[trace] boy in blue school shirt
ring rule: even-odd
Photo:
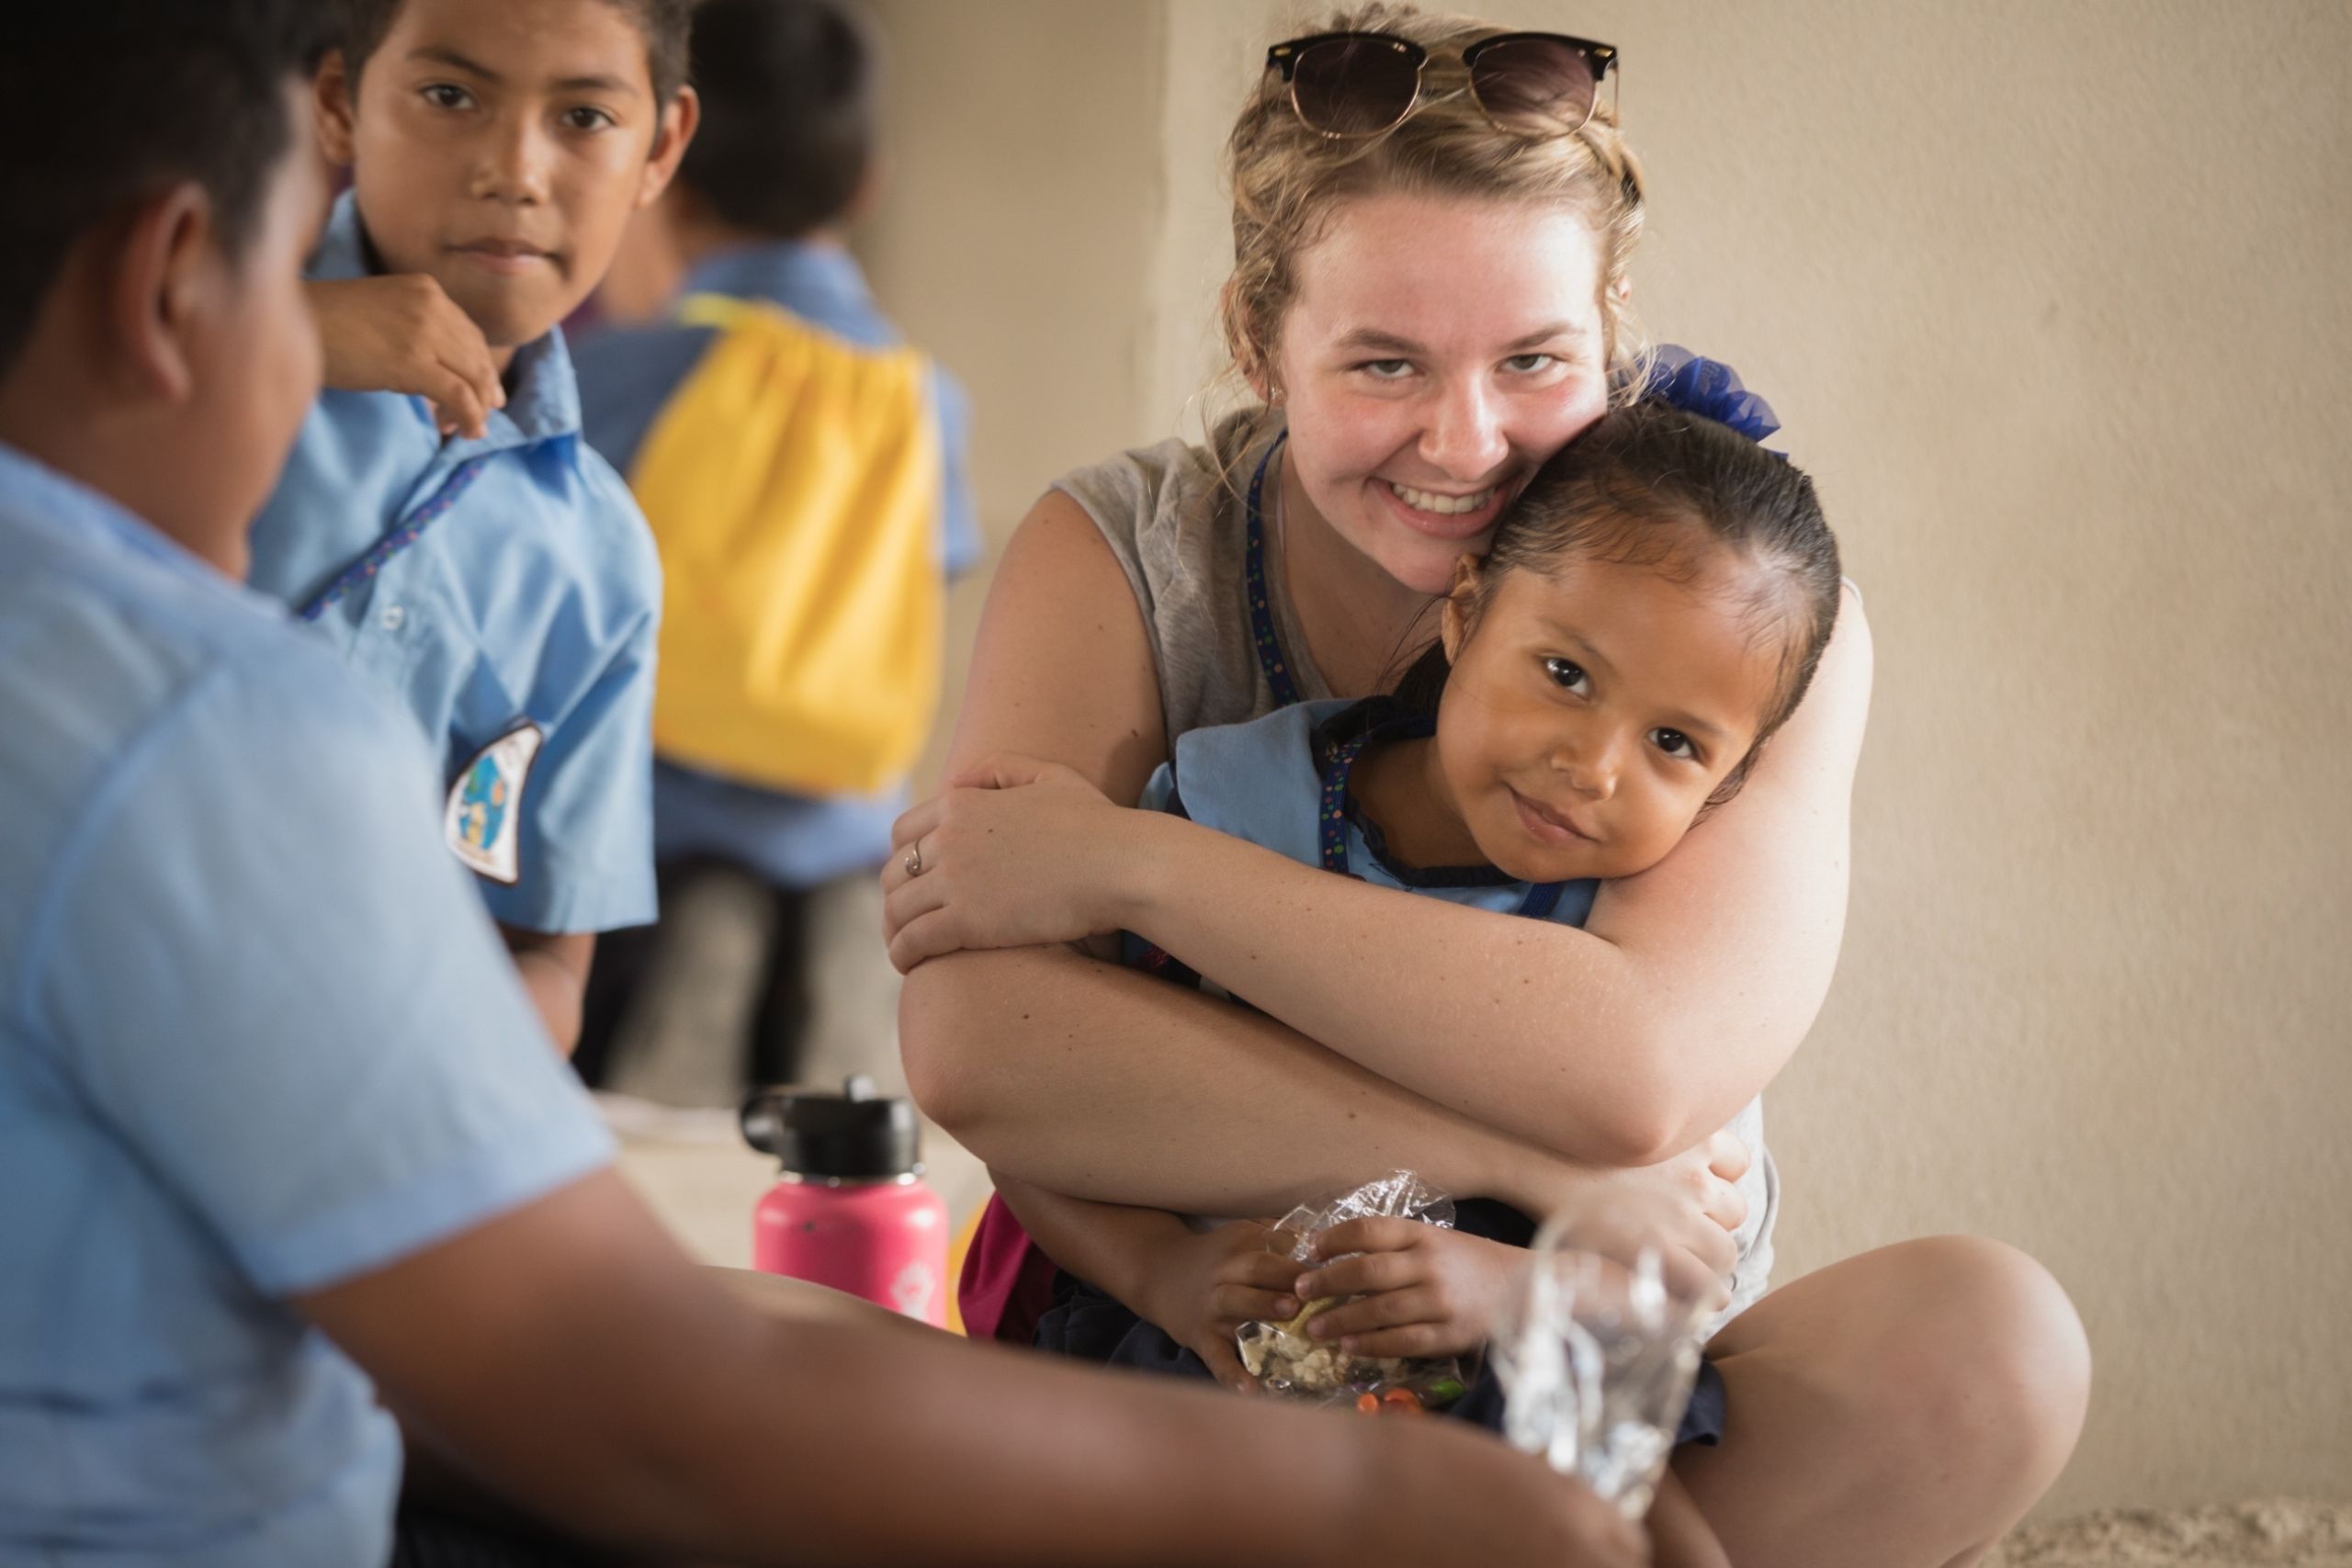
[[[898,977],[880,942],[877,870],[889,853],[891,825],[907,802],[903,773],[867,791],[826,793],[761,779],[674,743],[674,728],[658,744],[654,775],[655,851],[666,917],[661,929],[609,935],[600,948],[578,1062],[588,1078],[676,1100],[732,1102],[746,1067],[761,1081],[835,1079],[854,1070],[895,1081]],[[890,355],[903,339],[873,299],[843,233],[874,197],[878,51],[867,22],[839,0],[704,0],[693,21],[692,73],[701,96],[701,124],[667,195],[635,221],[626,251],[636,269],[670,285],[634,303],[663,319],[583,334],[576,352],[588,442],[634,482],[650,437],[713,354],[720,328],[675,319],[677,301],[716,298],[768,304],[854,350]],[[767,911],[764,964],[737,999],[749,1033],[716,1053],[663,1013],[664,979],[684,961],[708,975],[711,943],[681,951],[746,889]],[[970,570],[983,554],[966,470],[968,410],[960,386],[926,363],[931,587]],[[695,437],[716,452],[757,436],[763,411],[743,409],[731,430]],[[797,419],[837,418],[820,376]],[[823,531],[840,525],[832,515],[777,516],[770,526]],[[641,492],[666,555],[678,547],[651,491]],[[664,686],[696,678],[665,649]],[[739,725],[776,724],[746,706]],[[693,1019],[708,1017],[708,998],[696,991]],[[688,533],[689,563],[709,546]],[[878,403],[867,397],[857,418],[874,419]]]
[[[86,0],[77,6],[0,8],[0,1562],[71,1568],[418,1568],[611,1561],[534,1519],[636,1557],[751,1562],[1226,1561],[1262,1553],[1302,1567],[1428,1560],[1458,1546],[1486,1561],[1628,1568],[1634,1551],[1606,1506],[1522,1456],[1400,1423],[1349,1424],[1021,1364],[830,1293],[780,1280],[733,1290],[690,1264],[616,1174],[591,1107],[548,1047],[465,872],[440,848],[433,761],[391,700],[243,588],[245,527],[315,394],[321,360],[298,276],[326,198],[299,82],[317,0]],[[461,1518],[413,1500],[394,1518],[407,1441],[488,1489]],[[1295,1490],[1280,1518],[1194,1506],[1278,1472]],[[1615,1545],[1603,1557],[1562,1551],[1575,1537]]]
[[[307,421],[278,486],[254,525],[252,582],[316,625],[345,658],[396,692],[442,760],[446,847],[471,870],[551,1035],[569,1051],[596,932],[652,919],[649,723],[660,574],[641,517],[619,478],[580,440],[578,393],[560,322],[602,278],[629,213],[659,196],[695,128],[695,97],[684,85],[686,0],[345,0],[345,48],[329,55],[314,84],[320,134],[330,159],[354,174],[310,265],[331,386]]]

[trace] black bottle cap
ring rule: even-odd
[[[848,1078],[841,1094],[778,1085],[752,1090],[742,1105],[740,1121],[745,1140],[755,1149],[778,1157],[785,1171],[808,1178],[864,1180],[891,1179],[919,1170],[919,1126],[913,1105],[907,1100],[877,1096],[871,1079],[860,1074]]]

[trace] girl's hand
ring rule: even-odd
[[[1235,1334],[1246,1321],[1285,1321],[1300,1311],[1300,1302],[1287,1292],[1299,1266],[1284,1253],[1271,1249],[1277,1233],[1262,1221],[1238,1221],[1171,1245],[1149,1272],[1152,1284],[1137,1311],[1202,1359],[1221,1382],[1242,1393],[1256,1393],[1258,1386],[1239,1360]]]
[[[442,434],[478,438],[485,434],[488,412],[504,406],[506,392],[481,331],[429,276],[418,274],[309,283],[306,288],[324,354],[323,380],[327,387],[354,391],[392,391],[427,398]]]
[[[885,930],[893,963],[902,973],[933,957],[965,949],[1031,946],[1076,942],[1117,931],[1120,886],[1134,874],[1141,834],[1159,815],[1114,806],[1087,779],[1063,765],[1003,753],[951,774],[944,793],[908,810],[893,827],[893,857],[884,866]]]
[[[1465,1354],[1487,1340],[1526,1254],[1520,1248],[1408,1218],[1367,1218],[1333,1226],[1317,1238],[1316,1256],[1335,1259],[1295,1276],[1291,1288],[1302,1301],[1350,1295],[1359,1298],[1322,1313],[1306,1325],[1307,1335],[1319,1340],[1336,1339],[1346,1353],[1369,1357],[1427,1357]]]

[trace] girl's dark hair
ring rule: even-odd
[[[1652,567],[1683,581],[1699,577],[1710,548],[1730,551],[1763,569],[1763,581],[1745,607],[1765,630],[1781,640],[1781,676],[1751,749],[1715,793],[1717,803],[1736,794],[1761,747],[1797,708],[1835,626],[1842,580],[1838,548],[1809,478],[1792,464],[1721,423],[1658,402],[1644,402],[1610,412],[1544,465],[1499,521],[1482,571],[1471,627],[1499,581],[1515,570],[1546,572],[1569,558]],[[1434,716],[1451,669],[1441,640],[1420,657],[1396,686],[1396,700],[1414,711]]]
[[[690,16],[695,0],[605,0],[629,15],[646,41],[650,74],[657,104],[666,107],[686,79]],[[364,66],[389,33],[406,0],[341,0],[341,44],[349,78],[356,88]]]

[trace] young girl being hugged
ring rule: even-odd
[[[928,1111],[987,1160],[1001,1184],[1182,1213],[1261,1214],[1401,1166],[1452,1191],[1544,1213],[1600,1182],[1662,1192],[1727,1251],[1750,1161],[1724,1127],[1759,1095],[1801,1043],[1826,993],[1844,921],[1850,792],[1871,686],[1868,624],[1849,598],[1807,694],[1732,798],[1643,874],[1601,882],[1581,927],[1398,892],[1131,803],[1193,729],[1379,692],[1463,555],[1486,555],[1498,517],[1552,457],[1643,381],[1627,302],[1645,189],[1616,124],[1609,79],[1624,62],[1604,45],[1374,6],[1274,47],[1229,141],[1236,259],[1223,310],[1237,373],[1260,400],[1194,446],[1167,442],[1066,475],[1023,523],[994,577],[943,795],[902,818],[885,882],[894,960],[910,971],[899,1022],[910,1082]],[[1781,1285],[1731,1321],[1708,1348],[1736,1416],[1720,1448],[1682,1450],[1674,1469],[1742,1568],[1849,1562],[1939,1568],[1973,1562],[2054,1480],[2080,1429],[2087,1351],[2065,1294],[2034,1261],[1996,1243],[1945,1236],[1883,1247]],[[985,1228],[966,1321],[1020,1323],[1025,1237],[1002,1211]],[[1069,944],[1118,930],[1138,932],[1260,1011],[1101,962]],[[1221,1259],[1200,1237],[1182,1258],[1205,1294]]]
[[[1836,545],[1806,476],[1718,422],[1648,401],[1608,413],[1539,472],[1499,520],[1486,558],[1463,557],[1439,610],[1440,636],[1391,696],[1298,704],[1249,722],[1190,731],[1148,786],[1143,802],[1323,869],[1470,907],[1581,926],[1601,881],[1636,875],[1662,861],[1697,820],[1735,795],[1764,746],[1801,700],[1836,624],[1841,585]],[[1177,1216],[1055,1199],[1014,1184],[1007,1200],[1065,1271],[1036,1342],[1066,1355],[1246,1382],[1233,1348],[1241,1323],[1291,1319],[1306,1302],[1347,1296],[1305,1331],[1354,1357],[1447,1357],[1477,1351],[1493,1330],[1533,1223],[1510,1209],[1473,1201],[1452,1230],[1405,1220],[1355,1220],[1319,1239],[1323,1265],[1302,1273],[1251,1221],[1218,1225],[1204,1247],[1223,1259],[1204,1280],[1194,1227]],[[1775,1195],[1758,1156],[1724,1318],[1763,1295]],[[1659,1547],[1675,1561],[1715,1561],[1682,1494],[1668,1486]],[[1679,1438],[1715,1445],[1724,1431],[1723,1380],[1709,1364]],[[1760,1156],[1760,1104],[1751,1101],[1730,1129]],[[1487,1385],[1461,1408],[1494,1425],[1501,1404]],[[1122,1296],[1088,1285],[1079,1275],[1121,1281]],[[1476,1041],[1463,1043],[1465,1070],[1475,1070]],[[1157,948],[1145,964],[1175,967]]]

